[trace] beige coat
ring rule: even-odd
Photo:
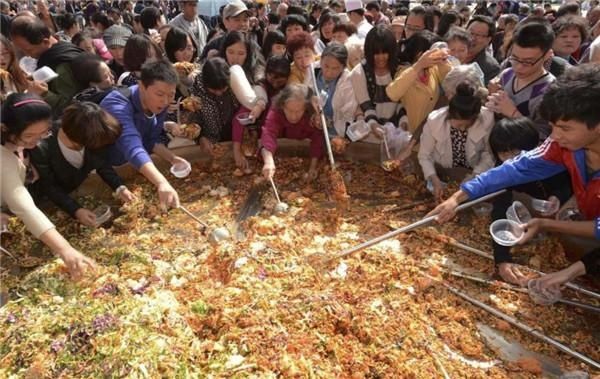
[[[418,154],[418,159],[423,171],[424,177],[428,178],[436,173],[435,166],[436,163],[445,168],[452,168],[452,149],[450,133],[450,125],[447,119],[448,107],[444,107],[431,113],[424,126],[420,141],[420,146]],[[479,116],[475,122],[468,130],[467,141],[465,145],[467,163],[472,167],[475,175],[486,171],[494,166],[494,159],[488,141],[489,135],[494,124],[494,113],[483,106]]]
[[[24,184],[26,172],[26,167],[11,150],[1,146],[1,154],[2,172],[0,176],[0,191],[2,208],[6,207],[20,219],[21,219],[29,231],[37,238],[50,229],[55,227],[42,211],[38,209]]]

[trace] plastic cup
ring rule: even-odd
[[[501,219],[493,222],[490,226],[489,230],[492,237],[497,244],[504,246],[513,246],[519,242],[524,235],[524,231],[520,224],[516,222],[509,220],[505,219]]]
[[[42,82],[49,82],[54,79],[58,77],[58,74],[48,66],[44,66],[32,73],[32,76],[34,80]]]
[[[530,297],[536,304],[545,305],[550,305],[556,303],[561,297],[561,290],[557,287],[554,288],[550,287],[542,290],[539,286],[539,279],[532,279],[527,283],[528,291]]]
[[[34,58],[27,56],[25,56],[20,59],[19,64],[20,68],[26,73],[29,75],[33,74],[36,70],[37,66],[37,60]]]
[[[482,202],[484,203],[479,203],[472,206],[473,211],[477,217],[487,217],[491,214],[493,207],[494,206],[490,203]]]
[[[170,171],[175,177],[180,178],[184,178],[186,177],[190,174],[191,170],[191,165],[190,163],[186,161],[187,162],[180,162],[173,165],[171,167]]]
[[[237,118],[237,120],[244,126],[252,124],[255,122],[254,118],[250,117],[250,113],[248,112],[244,112],[235,117]]]
[[[525,224],[533,218],[525,205],[519,201],[514,201],[512,205],[507,209],[506,214],[507,219],[515,222],[519,224]]]
[[[532,199],[531,204],[533,209],[538,212],[544,215],[550,216],[554,214],[558,211],[560,206],[558,202],[549,201],[538,199]]]
[[[101,205],[94,210],[94,213],[96,217],[96,225],[99,226],[107,222],[112,216],[112,214],[110,206],[106,205]]]

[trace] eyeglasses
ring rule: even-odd
[[[421,31],[425,29],[425,27],[410,25],[405,25],[405,29],[407,30],[416,32]]]
[[[513,65],[516,63],[520,64],[524,66],[529,67],[533,66],[536,64],[546,56],[547,51],[534,61],[525,61],[511,55],[508,58],[509,62]]]

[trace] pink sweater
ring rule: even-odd
[[[305,139],[310,139],[310,154],[311,158],[322,158],[324,151],[324,136],[321,130],[313,127],[310,122],[310,118],[305,115],[298,123],[293,124],[288,121],[282,111],[271,108],[268,113],[262,129],[261,140],[261,146],[267,150],[274,154],[277,148],[277,138],[284,138],[300,140]]]

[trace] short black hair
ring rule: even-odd
[[[489,137],[489,144],[492,152],[496,159],[500,160],[498,156],[501,153],[512,151],[512,150],[527,151],[534,149],[539,144],[539,133],[530,119],[526,117],[518,118],[503,118],[496,122],[491,131]]]
[[[282,32],[278,30],[270,31],[266,34],[263,42],[262,51],[264,57],[268,59],[271,55],[272,46],[276,44],[286,45],[286,41],[285,36]]]
[[[439,21],[436,33],[442,37],[443,37],[447,34],[451,27],[455,26],[456,21],[460,21],[460,24],[462,24],[462,16],[457,12],[453,10],[449,10],[443,14]]]
[[[103,79],[100,74],[100,68],[103,61],[101,57],[96,54],[90,53],[82,53],[71,62],[73,76],[76,82],[79,84],[80,88],[89,88],[91,83],[97,83],[102,81]]]
[[[531,21],[522,23],[518,25],[514,32],[512,39],[512,43],[524,48],[538,48],[545,52],[552,48],[554,38],[554,34],[549,23],[540,19],[538,19]]]
[[[495,22],[491,17],[482,15],[475,15],[468,21],[467,28],[473,23],[476,22],[485,23],[488,27],[488,37],[491,37],[495,35],[496,31],[496,27]]]
[[[189,33],[178,27],[172,26],[166,36],[164,45],[167,58],[173,63],[176,63],[175,52],[186,49],[188,37],[190,39],[194,48],[194,52],[192,57],[192,61],[195,61],[198,53],[198,49],[195,41],[193,37]]]
[[[107,16],[107,14],[102,11],[100,11],[95,13],[90,17],[91,22],[98,23],[102,25],[104,29],[107,29],[114,24],[112,20]]]
[[[324,58],[329,56],[334,58],[340,62],[344,68],[347,64],[348,58],[348,50],[342,43],[332,42],[325,47],[321,54],[321,61]]]
[[[441,38],[436,34],[428,30],[423,30],[413,34],[410,38],[402,42],[403,49],[399,56],[401,64],[414,64],[420,54],[430,49],[434,42],[441,41]]]
[[[372,1],[368,3],[365,8],[370,11],[371,10],[381,11],[379,10],[381,9],[379,4],[378,1]]]
[[[392,76],[394,76],[398,63],[397,56],[398,46],[394,35],[390,28],[384,25],[379,25],[372,28],[366,35],[364,46],[364,56],[368,67],[372,69],[375,67],[374,62],[374,55],[380,53],[388,53],[388,67]]]
[[[593,129],[600,124],[600,113],[597,108],[600,103],[600,65],[589,63],[568,68],[550,87],[544,95],[540,107],[540,115],[546,120],[552,123],[562,120],[566,121],[573,120],[585,123],[589,129]]]
[[[223,58],[215,57],[206,61],[202,68],[202,72],[201,76],[204,87],[210,89],[222,89],[229,86],[230,80],[230,66]]]
[[[276,25],[280,23],[280,19],[278,15],[275,13],[269,13],[267,16],[268,23],[274,25]]]
[[[411,9],[408,13],[406,21],[408,20],[408,16],[412,15],[419,16],[423,17],[425,29],[430,31],[434,31],[435,25],[435,21],[432,12],[421,5],[417,5]]]
[[[79,47],[79,46],[83,41],[88,40],[92,40],[93,38],[92,34],[88,31],[83,31],[74,35],[71,39],[71,43],[76,46]]]
[[[551,25],[554,33],[556,37],[565,30],[573,28],[577,29],[580,34],[581,38],[581,43],[583,43],[587,40],[588,34],[588,23],[586,19],[580,16],[572,15],[569,14],[562,17],[557,18]]]
[[[147,87],[153,84],[157,81],[160,81],[175,85],[178,83],[178,74],[171,63],[164,59],[158,59],[149,61],[143,64],[141,68],[141,75],[140,79],[143,85]]]
[[[556,19],[566,15],[579,15],[581,10],[579,4],[576,2],[570,2],[565,4],[564,4],[559,7],[555,15]]]
[[[143,9],[140,14],[140,23],[144,29],[151,29],[156,27],[161,16],[160,10],[154,6],[150,6]]]
[[[97,104],[90,102],[74,102],[65,109],[62,116],[61,128],[69,139],[78,144],[93,150],[99,149],[109,145],[114,144],[121,134],[122,130],[121,124],[109,113],[103,109]]]
[[[66,14],[57,15],[55,18],[58,25],[61,29],[66,30],[70,29],[75,25],[77,24],[77,20],[75,16],[71,13],[64,13]]]
[[[51,32],[44,22],[39,19],[34,19],[26,15],[22,15],[14,18],[11,23],[10,28],[10,37],[13,41],[15,37],[24,38],[29,44],[36,45],[42,44],[43,40],[51,37]]]
[[[304,17],[304,16],[296,14],[292,14],[285,16],[281,21],[281,25],[280,30],[285,34],[286,28],[292,25],[300,25],[304,31],[308,31],[308,23]]]
[[[273,74],[277,76],[282,76],[289,77],[291,70],[290,62],[288,58],[284,55],[285,56],[271,56],[267,59],[266,63],[265,72],[267,74]]]
[[[31,125],[37,122],[46,120],[50,123],[52,115],[52,110],[50,106],[37,95],[26,93],[11,93],[5,100],[2,105],[2,111],[0,114],[0,121],[3,125],[0,137],[0,141],[3,145],[14,137],[20,137],[23,132]]]
[[[448,119],[461,120],[470,120],[475,118],[480,114],[482,103],[481,97],[476,93],[476,89],[466,82],[462,82],[457,85],[455,95],[449,100],[448,115]]]

